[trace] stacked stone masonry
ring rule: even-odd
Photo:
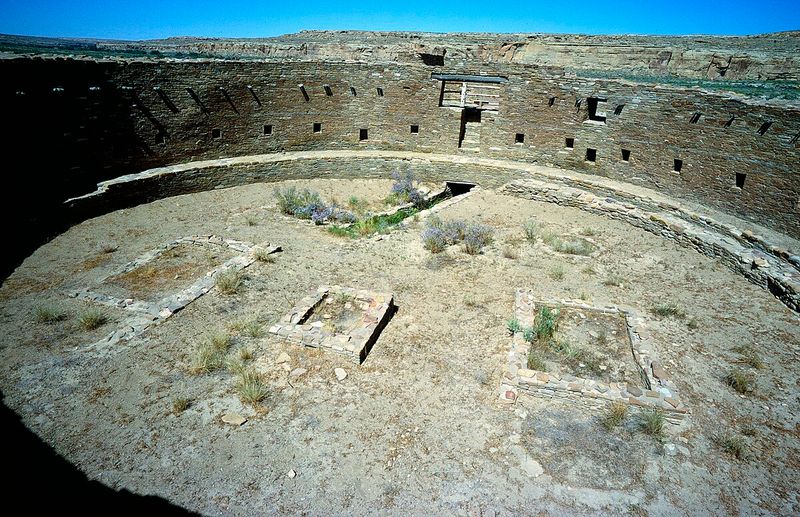
[[[635,188],[623,182],[508,161],[460,156],[384,151],[332,151],[253,156],[193,163],[150,170],[105,182],[94,192],[68,201],[69,210],[86,218],[117,208],[184,193],[256,182],[321,177],[366,178],[388,178],[392,170],[424,171],[426,179],[445,181],[459,180],[497,188],[506,193],[534,200],[571,206],[624,221],[720,260],[730,269],[771,292],[792,310],[800,311],[800,253],[770,240],[747,228],[719,221],[711,211],[697,209],[647,189]],[[444,202],[455,202],[465,196]]]
[[[41,197],[43,183],[52,187],[51,196],[71,197],[91,190],[97,181],[150,168],[195,160],[296,150],[363,149],[450,153],[475,152],[459,150],[463,113],[459,108],[440,107],[442,81],[432,78],[432,72],[502,77],[497,111],[483,111],[476,129],[478,155],[567,168],[644,186],[741,216],[796,237],[800,236],[800,175],[796,174],[800,156],[800,112],[795,108],[701,91],[629,83],[622,81],[578,78],[560,69],[498,63],[456,64],[440,67],[404,64],[239,62],[233,61],[188,62],[100,61],[44,58],[0,59],[0,70],[7,79],[1,91],[8,113],[3,143],[6,156],[40,156],[38,175],[26,174],[27,160],[17,160],[10,171],[21,194],[31,190]],[[587,149],[595,150],[595,161],[587,161]]]
[[[357,364],[362,364],[381,331],[392,317],[394,308],[393,295],[337,286],[322,286],[308,296],[301,299],[277,324],[270,327],[269,332],[292,343],[311,348],[321,348],[345,356]],[[310,316],[324,304],[333,302],[334,298],[339,296],[347,297],[353,310],[361,312],[360,322],[346,332],[340,332],[326,328],[322,321],[306,323]]]

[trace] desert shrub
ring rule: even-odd
[[[54,323],[66,319],[66,313],[62,308],[55,305],[39,305],[34,308],[34,318],[37,323]]]
[[[317,192],[307,189],[299,190],[293,186],[282,188],[275,188],[274,193],[279,208],[284,214],[291,215],[296,215],[296,212],[302,207],[306,207],[314,203],[322,203],[321,198]]]
[[[535,242],[536,238],[539,233],[539,226],[537,222],[533,220],[530,220],[523,224],[523,229],[527,240],[531,242],[531,243]]]
[[[439,253],[445,250],[449,244],[449,242],[445,234],[441,228],[433,227],[429,227],[422,231],[421,235],[424,247],[433,253]]]
[[[333,208],[329,218],[334,221],[341,224],[349,224],[353,223],[357,221],[357,216],[353,212],[339,208]]]
[[[608,406],[601,417],[601,424],[607,429],[611,429],[621,424],[627,415],[628,411],[628,406],[621,402],[617,401]]]
[[[480,253],[482,251],[483,247],[491,243],[493,239],[493,230],[491,227],[478,223],[467,225],[463,238],[464,248],[467,253],[473,255]]]
[[[564,240],[556,238],[550,244],[555,251],[566,254],[585,256],[589,255],[594,251],[595,247],[586,240],[577,238],[568,240]]]
[[[507,330],[512,334],[514,334],[521,331],[522,329],[520,322],[515,318],[513,318],[507,321]]]
[[[555,280],[561,280],[565,277],[565,272],[564,268],[561,264],[557,264],[557,265],[551,268],[549,272],[550,277]]]
[[[531,370],[546,371],[546,366],[543,360],[533,347],[531,347],[528,352],[527,361],[527,368]]]
[[[503,257],[508,259],[515,260],[519,257],[517,250],[510,246],[505,246],[502,251],[502,253]]]
[[[426,248],[435,253],[442,251],[448,246],[459,242],[463,243],[465,251],[470,254],[476,254],[481,252],[482,248],[493,241],[493,228],[479,223],[467,223],[461,220],[443,221],[436,216],[430,216],[427,221],[425,229],[422,233],[422,238]]]
[[[542,307],[537,314],[535,319],[534,328],[535,335],[537,340],[544,342],[551,339],[557,328],[557,320],[559,313],[557,310],[552,310],[547,307]]]
[[[580,230],[580,235],[584,236],[588,236],[590,237],[596,235],[596,231],[593,228],[589,227],[585,227]]]
[[[615,274],[611,274],[604,280],[603,284],[607,286],[622,287],[624,286],[625,280],[622,276]]]
[[[754,380],[752,376],[743,370],[735,369],[728,372],[723,379],[725,383],[739,393],[744,394],[754,391]]]
[[[323,205],[317,205],[314,209],[311,214],[311,220],[317,225],[321,225],[331,216],[333,212],[333,208]]]
[[[313,201],[307,204],[300,205],[294,210],[293,215],[296,217],[301,219],[312,220],[315,213],[317,214],[329,209],[329,208],[325,203],[321,201]]]
[[[107,317],[104,312],[96,308],[91,308],[80,314],[78,321],[81,327],[86,330],[93,330],[100,327],[107,321]]]
[[[522,331],[523,335],[523,339],[527,342],[532,344],[535,341],[536,337],[536,333],[534,328],[532,327],[525,327]]]
[[[641,428],[645,433],[660,439],[664,434],[664,426],[665,420],[663,412],[658,409],[650,409],[642,412],[640,416],[639,423]]]
[[[239,381],[237,385],[237,391],[242,402],[248,404],[255,405],[262,401],[267,395],[267,388],[262,376],[253,370],[243,370],[240,374]]]
[[[240,272],[232,270],[218,272],[216,279],[216,285],[222,294],[234,294],[238,289],[241,284],[242,278]]]
[[[409,170],[405,172],[395,171],[391,174],[394,182],[391,188],[391,193],[394,198],[402,202],[410,202],[417,206],[421,206],[424,201],[424,197],[417,187],[413,172]]]
[[[426,222],[426,227],[435,228],[439,229],[444,230],[444,221],[436,215],[431,215]]]

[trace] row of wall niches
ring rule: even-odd
[[[590,124],[604,125],[608,118],[607,113],[610,108],[607,98],[597,97],[589,97],[575,99],[575,106],[579,111],[585,101],[589,117],[584,122]],[[153,89],[172,112],[176,113],[181,110],[170,98],[164,89],[154,85]],[[197,92],[192,87],[185,87],[187,94],[200,108],[206,115],[210,111]],[[772,127],[774,122],[770,120],[762,121],[756,132],[763,137]],[[689,124],[699,124],[705,117],[704,112],[696,111],[688,119]],[[134,97],[134,105],[138,106],[141,102],[134,88],[130,86],[120,86],[118,90],[130,92]],[[263,105],[256,89],[248,84],[246,88],[258,106]],[[228,91],[225,87],[217,87],[237,114],[238,112]],[[731,128],[737,119],[736,115],[732,114],[719,126],[723,128]],[[324,96],[331,97],[335,95],[334,89],[329,84],[322,84],[322,91]],[[298,87],[306,102],[310,102],[311,98],[305,85],[300,83]],[[549,107],[556,106],[561,99],[556,96],[548,96],[546,102]],[[626,104],[616,104],[613,110],[614,115],[621,116]],[[359,96],[359,90],[354,86],[348,86],[347,95],[354,97]],[[384,87],[374,87],[374,94],[378,97],[385,97]],[[797,144],[800,140],[800,131],[787,141],[792,145]],[[60,86],[50,88],[53,93],[60,94],[65,93],[65,88]],[[101,86],[88,86],[88,92],[97,92],[101,91]],[[16,91],[17,96],[26,96],[26,91]]]

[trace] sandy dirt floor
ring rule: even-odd
[[[85,473],[107,485],[160,496],[191,510],[216,515],[263,513],[449,515],[611,514],[615,515],[800,514],[800,401],[798,396],[800,345],[799,318],[772,296],[711,259],[631,226],[573,209],[479,191],[440,212],[442,218],[481,222],[495,228],[495,241],[479,255],[468,255],[457,245],[436,256],[422,247],[423,219],[378,238],[354,240],[330,235],[324,228],[279,214],[272,193],[274,185],[258,184],[171,198],[101,216],[76,226],[36,251],[0,288],[0,383],[8,406],[21,415],[26,425]],[[668,425],[661,441],[643,432],[633,415],[612,431],[601,426],[599,415],[571,407],[568,402],[521,397],[515,406],[501,403],[497,396],[510,342],[506,328],[517,288],[533,288],[541,299],[580,298],[596,305],[614,304],[644,314],[649,343],[674,381],[691,414],[683,425]],[[109,320],[98,329],[83,330],[78,319],[89,303],[65,296],[65,289],[96,286],[98,280],[146,252],[182,237],[207,234],[283,247],[272,262],[257,262],[247,268],[235,295],[213,290],[135,340],[111,346],[89,346],[122,325],[125,310],[103,308]],[[398,310],[360,367],[344,357],[283,342],[266,332],[303,296],[320,285],[337,285],[393,293]],[[189,373],[198,347],[218,332],[232,335],[231,354],[252,350],[252,366],[267,379],[268,395],[256,408],[239,401],[235,375],[224,369],[200,375]],[[559,235],[591,234],[600,251],[593,257],[567,256],[526,240],[522,224],[532,219]],[[391,181],[308,180],[281,184],[314,188],[327,199],[361,196],[376,204],[389,193]],[[735,367],[754,377],[755,391],[741,396],[722,380]],[[742,438],[750,458],[736,459],[719,442],[725,435]],[[37,322],[37,307],[56,304],[66,312],[58,322]],[[741,346],[755,348],[764,363],[761,369],[742,363]],[[649,309],[661,303],[675,303],[684,317],[656,316]],[[233,411],[249,419],[241,427],[222,422],[220,417]],[[172,409],[179,398],[191,401],[183,412]],[[347,378],[338,381],[333,369],[344,368]],[[241,322],[257,321],[246,333]]]

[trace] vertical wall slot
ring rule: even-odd
[[[273,126],[270,124],[268,124],[263,126],[263,134],[266,136],[271,136],[273,133]]]
[[[318,123],[313,123],[312,129],[313,133],[321,133],[321,123],[316,122]]]
[[[586,150],[585,161],[593,163],[596,162],[596,156],[597,152],[596,149],[591,148],[587,148]]]
[[[674,159],[673,164],[673,172],[681,173],[683,165],[683,161],[680,159]]]
[[[303,84],[298,85],[298,86],[306,102],[310,102],[310,98]]]
[[[359,141],[364,141],[368,140],[368,129],[364,128],[363,128],[359,130]]]
[[[384,95],[384,91],[382,87],[377,87],[377,94],[379,97],[383,97]]]
[[[735,115],[732,115],[727,121],[724,125],[725,128],[731,127],[736,117]]]
[[[548,101],[548,106],[553,107],[555,103],[556,97],[552,96],[551,96]]]
[[[568,149],[573,149],[574,147],[574,138],[565,138],[565,147]]]
[[[349,89],[350,89],[350,92],[353,97],[357,96],[357,93],[355,88],[351,86]]]
[[[768,131],[773,123],[774,122],[768,121],[763,123],[760,127],[758,131],[758,133],[762,136]]]
[[[331,96],[333,95],[331,87],[329,85],[325,84],[323,86],[326,96]]]
[[[625,162],[629,162],[630,160],[631,151],[627,149],[621,149],[622,161]]]
[[[735,176],[735,183],[737,188],[742,189],[743,189],[746,177],[746,173],[736,173]]]
[[[690,120],[690,123],[695,124],[699,121],[702,115],[703,114],[699,112],[695,112],[692,116]]]

